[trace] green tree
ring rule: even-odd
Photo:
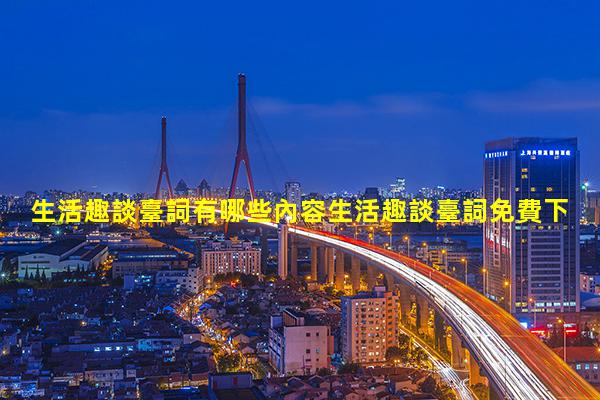
[[[437,387],[437,383],[435,379],[430,375],[429,374],[419,385],[419,390],[424,393],[430,394],[434,394],[436,391]]]
[[[217,364],[219,372],[235,372],[239,370],[242,359],[239,353],[234,353],[228,354],[227,353],[220,355],[217,359]]]
[[[410,353],[408,347],[403,347],[393,346],[386,349],[386,360],[389,362],[401,362],[405,363],[408,362]]]
[[[438,384],[434,393],[438,398],[440,400],[456,400],[456,398],[455,394],[451,388],[447,385],[445,383],[441,383],[439,384]]]
[[[404,334],[400,334],[398,337],[398,347],[403,348],[410,348],[411,343],[411,339],[409,335]]]
[[[338,374],[354,374],[358,372],[359,368],[360,368],[358,364],[354,363],[345,363],[338,368]]]
[[[428,359],[427,353],[422,349],[422,348],[418,347],[411,352],[410,359],[413,364],[417,366],[422,366]]]

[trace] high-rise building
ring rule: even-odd
[[[304,375],[313,374],[323,368],[330,368],[330,358],[333,352],[333,339],[328,326],[316,321],[310,316],[287,309],[281,315],[271,316],[271,327],[269,331],[269,360],[271,364],[277,371],[279,375]]]
[[[201,197],[202,198],[207,198],[211,197],[211,189],[206,179],[202,179],[202,180],[198,187],[197,188],[197,196]]]
[[[175,195],[180,197],[184,197],[188,195],[189,188],[183,179],[180,179],[175,188]]]
[[[513,313],[518,314],[535,312],[579,311],[579,157],[577,139],[510,138],[486,143],[484,158],[484,195],[489,206],[497,199],[510,200],[514,222],[491,221],[489,217],[484,224],[484,289],[489,297],[497,301]],[[519,223],[518,204],[521,199],[537,199],[541,202],[540,223]],[[566,215],[559,214],[558,222],[554,222],[554,205],[545,203],[545,199],[567,199],[569,204],[562,204],[567,211]]]
[[[373,292],[363,292],[351,297],[342,297],[341,306],[341,337],[342,355],[346,361],[360,363],[364,365],[377,364],[385,361],[386,352],[388,348],[397,345],[398,331],[398,296],[392,292],[387,292],[384,286],[373,287]]]
[[[402,198],[406,197],[406,182],[405,178],[396,177],[396,182],[390,185],[390,193],[391,197],[396,198]]]
[[[301,207],[302,197],[301,186],[299,182],[295,181],[285,182],[284,195],[286,200],[290,203],[296,204],[299,211]]]
[[[585,216],[588,222],[593,224],[597,226],[600,225],[600,191],[586,191],[587,197],[587,207]]]

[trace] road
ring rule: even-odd
[[[468,385],[447,362],[432,349],[420,338],[413,333],[403,327],[399,327],[399,330],[413,339],[414,343],[425,351],[432,363],[436,371],[440,376],[454,391],[461,400],[477,400],[475,396],[470,389]]]
[[[473,289],[454,279],[418,261],[361,241],[325,232],[295,226],[291,226],[289,230],[293,234],[341,249],[383,267],[427,297],[429,301],[445,314],[446,319],[452,324],[503,395],[511,399],[529,399],[533,400],[548,399],[599,399],[600,394],[547,347],[527,331],[508,313]],[[276,223],[263,223],[276,229]]]

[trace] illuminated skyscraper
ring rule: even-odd
[[[511,138],[486,143],[484,162],[484,194],[489,206],[498,198],[510,201],[515,221],[519,219],[518,204],[520,199],[538,199],[541,203],[540,223],[491,222],[489,216],[484,225],[484,289],[490,298],[498,301],[508,310],[516,314],[536,312],[579,311],[579,218],[580,214],[579,165],[579,155],[576,139]],[[544,201],[552,198],[567,199],[567,215],[559,215],[558,223],[553,221],[554,206]]]
[[[391,197],[396,198],[404,198],[406,195],[406,182],[405,178],[401,178],[397,177],[396,182],[390,185],[390,193]]]
[[[293,203],[297,205],[298,210],[300,211],[302,198],[301,187],[300,183],[295,181],[285,182],[285,198],[289,203]]]

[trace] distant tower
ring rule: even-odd
[[[286,279],[288,274],[288,237],[289,229],[287,224],[284,220],[278,224],[278,274],[281,279]]]
[[[244,74],[238,74],[238,145],[235,160],[233,174],[229,191],[228,197],[232,199],[235,195],[235,191],[240,165],[242,161],[244,162],[250,193],[252,199],[256,198],[249,157],[246,141],[246,78]]]
[[[162,134],[161,157],[161,164],[159,172],[158,180],[155,193],[155,199],[160,199],[160,191],[163,173],[165,175],[168,188],[168,194],[170,199],[174,197],[169,175],[167,164],[166,155],[166,117],[163,116],[161,121],[162,129]]]

